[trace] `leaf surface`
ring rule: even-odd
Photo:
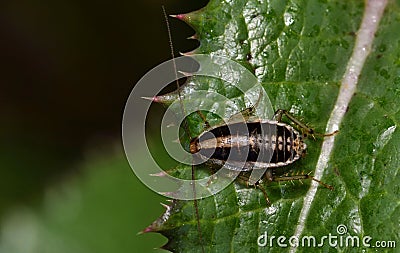
[[[227,1],[211,0],[205,8],[188,14],[178,15],[195,29],[201,46],[193,52],[228,57],[240,63],[253,72],[266,90],[274,108],[290,110],[296,117],[319,132],[323,132],[334,106],[345,70],[353,49],[357,32],[363,15],[364,5],[363,1],[267,1],[237,0]],[[361,74],[356,93],[352,99],[335,141],[328,168],[324,172],[323,181],[335,187],[333,192],[320,186],[305,221],[303,236],[314,236],[318,243],[323,236],[338,235],[337,227],[342,224],[349,230],[343,236],[372,236],[371,245],[377,240],[399,240],[400,222],[400,210],[398,197],[400,192],[399,157],[399,147],[400,137],[398,127],[400,113],[398,100],[400,93],[400,16],[398,2],[390,2],[381,21],[371,52]],[[175,201],[162,217],[149,226],[148,231],[157,231],[168,237],[169,241],[163,248],[176,252],[244,252],[289,252],[289,245],[279,248],[275,238],[273,245],[261,246],[257,243],[260,235],[291,237],[294,233],[310,182],[280,183],[265,184],[272,205],[267,207],[262,193],[258,190],[235,183],[211,197],[198,201],[200,221],[200,234],[198,228],[193,201]],[[213,91],[236,101],[242,111],[247,108],[239,91],[221,81],[206,77],[191,78],[181,91],[183,97],[194,90]],[[309,138],[306,142],[308,147],[307,156],[285,169],[298,173],[314,171],[319,156],[322,140]],[[361,248],[331,247],[326,243],[319,248],[299,247],[296,251],[359,252]],[[191,137],[198,135],[203,129],[202,119],[195,115],[188,120]],[[178,166],[173,173],[190,177],[190,167]],[[198,178],[210,172],[210,168],[198,166],[195,170]],[[209,112],[207,119],[213,126],[220,121]],[[214,101],[214,106],[223,106]],[[222,117],[229,117],[228,112]]]

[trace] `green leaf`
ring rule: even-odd
[[[337,98],[340,86],[355,45],[356,33],[360,26],[364,9],[364,1],[269,1],[237,0],[227,1],[211,0],[206,7],[198,11],[177,16],[190,24],[196,31],[201,46],[193,52],[229,57],[251,70],[263,85],[275,109],[287,109],[318,132],[324,132]],[[305,225],[301,235],[315,237],[318,244],[323,236],[338,235],[338,225],[346,225],[348,232],[342,236],[372,237],[371,246],[378,240],[390,240],[399,242],[400,220],[400,195],[399,152],[400,135],[397,129],[400,115],[398,99],[400,95],[400,16],[398,3],[390,2],[378,29],[371,52],[364,66],[354,95],[339,129],[322,181],[334,186],[334,191],[319,187],[309,212],[303,219]],[[200,227],[197,223],[196,211],[193,202],[175,200],[165,214],[148,227],[146,231],[158,231],[170,240],[163,248],[176,252],[288,252],[290,247],[278,247],[276,238],[280,236],[291,237],[295,232],[310,182],[280,184],[272,183],[264,185],[273,205],[267,207],[262,193],[258,190],[235,183],[211,197],[197,201]],[[192,78],[180,91],[183,97],[195,90],[213,91],[237,101],[242,111],[246,109],[242,94],[222,81],[207,77]],[[307,142],[308,150],[307,156],[286,169],[297,173],[314,171],[320,154],[322,139],[308,138]],[[327,241],[319,248],[300,247],[296,251],[337,252],[358,252],[366,246],[347,248],[342,245],[331,247]],[[202,119],[194,114],[187,122],[191,137],[198,135],[203,129]],[[266,233],[270,237],[275,236],[274,246],[259,246],[257,240]],[[189,178],[191,168],[179,165],[172,173]],[[211,172],[207,166],[197,166],[196,171],[197,178]],[[206,119],[213,125],[221,121],[209,112]]]
[[[399,151],[400,143],[399,122],[400,116],[398,99],[400,95],[400,30],[396,27],[400,24],[399,5],[393,2],[387,6],[374,42],[373,47],[361,74],[359,84],[340,129],[341,133],[337,138],[330,165],[336,172],[328,175],[326,180],[333,183],[337,187],[335,197],[328,202],[326,194],[321,190],[317,195],[316,200],[324,209],[314,205],[309,215],[316,218],[307,222],[307,234],[314,234],[318,235],[332,232],[336,225],[345,224],[352,235],[365,236],[370,236],[372,245],[378,240],[390,240],[399,242],[400,216],[400,203],[399,199],[400,187],[400,158]]]

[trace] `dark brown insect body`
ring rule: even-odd
[[[291,126],[280,122],[268,120],[263,120],[252,122],[242,122],[230,123],[215,127],[203,133],[198,137],[193,139],[190,144],[190,153],[197,154],[212,164],[222,165],[231,170],[248,171],[256,169],[276,168],[288,165],[298,160],[302,155],[306,149],[306,145],[302,140],[301,135]]]
[[[270,120],[262,120],[230,123],[214,127],[204,132],[190,141],[190,152],[204,161],[213,165],[223,166],[229,170],[242,173],[246,173],[252,171],[258,171],[264,174],[264,178],[268,181],[287,181],[307,179],[311,179],[332,190],[333,187],[322,182],[307,174],[298,174],[288,175],[284,167],[293,163],[301,158],[305,152],[307,146],[302,139],[302,135],[291,126],[282,122],[282,116],[284,115],[304,131],[311,135],[316,134],[315,131],[299,121],[285,110],[278,110],[275,114],[276,121]],[[243,177],[237,177],[249,185],[254,185],[262,190],[268,204],[270,203],[266,192],[260,184],[261,180],[250,181],[248,176]],[[334,133],[322,135],[323,136],[330,136],[336,133]],[[278,174],[277,172],[278,168],[282,168]]]

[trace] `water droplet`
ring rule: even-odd
[[[294,19],[292,15],[293,14],[288,13],[284,13],[284,22],[286,26],[289,26],[294,23]]]

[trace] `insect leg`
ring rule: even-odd
[[[254,117],[255,115],[256,109],[259,105],[260,101],[262,100],[263,94],[263,90],[260,90],[259,95],[256,102],[251,104],[249,107],[233,115],[229,118],[229,122],[234,122],[243,121],[244,118],[244,121],[251,121],[251,117]],[[255,117],[254,119],[256,120],[259,119]],[[261,86],[259,87],[262,89],[263,89]]]
[[[196,111],[196,112],[201,118],[203,120],[207,130],[208,129],[210,128],[210,125],[206,118],[206,116],[200,111]]]
[[[266,201],[267,206],[270,206],[271,204],[270,200],[269,199],[268,195],[265,189],[261,184],[260,180],[253,184],[250,183],[249,178],[248,176],[240,174],[237,178],[236,177],[237,182],[247,186],[248,187],[253,186],[261,190],[263,194]]]
[[[334,190],[334,187],[323,182],[313,177],[308,174],[302,174],[300,175],[293,175],[287,176],[289,175],[275,177],[271,178],[271,181],[278,182],[285,181],[289,181],[306,179],[310,179],[317,182],[324,187],[330,189],[330,190]]]
[[[255,184],[257,188],[261,190],[263,194],[267,204],[268,207],[269,205],[270,207],[271,203],[268,197],[267,193],[265,189],[260,183],[260,181],[259,181]]]
[[[331,133],[325,134],[317,133],[311,128],[306,125],[300,121],[286,110],[280,109],[278,109],[275,113],[274,117],[278,122],[282,122],[282,116],[284,115],[299,127],[308,134],[312,135],[317,135],[325,137],[328,136],[332,136],[334,135],[339,131],[337,130]]]

